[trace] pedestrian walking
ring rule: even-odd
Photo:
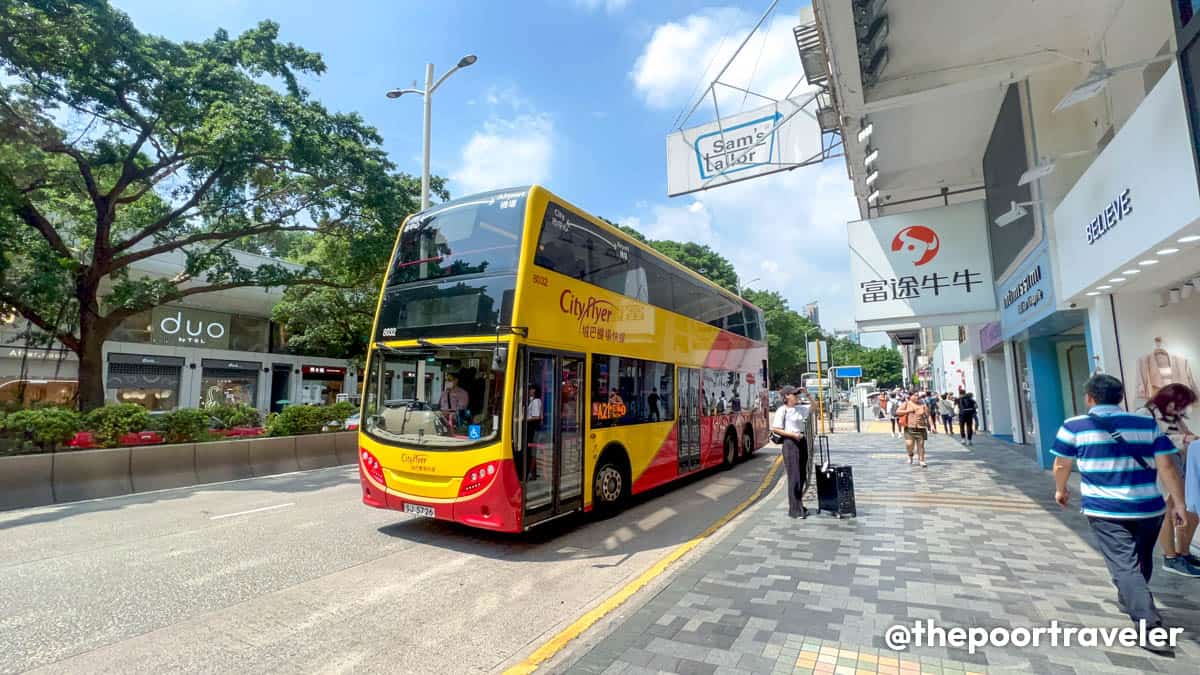
[[[893,438],[899,438],[899,433],[902,429],[899,424],[898,409],[900,405],[899,394],[893,394],[889,396],[887,403],[887,415],[891,422],[891,425]]]
[[[795,387],[786,384],[780,391],[784,402],[775,412],[770,430],[782,438],[782,452],[787,476],[788,514],[791,518],[807,518],[807,510],[803,505],[803,496],[806,488],[809,469],[808,446],[805,430],[807,419],[811,409],[798,403],[798,393]]]
[[[1124,412],[1118,406],[1124,397],[1122,381],[1110,375],[1098,374],[1089,379],[1085,386],[1085,400],[1089,414],[1070,418],[1059,429],[1051,451],[1054,455],[1055,501],[1065,508],[1070,500],[1068,479],[1075,463],[1079,463],[1081,504],[1118,592],[1118,602],[1136,626],[1143,620],[1149,628],[1163,625],[1149,586],[1153,570],[1153,551],[1168,507],[1156,482],[1160,478],[1172,500],[1169,517],[1180,527],[1187,522],[1182,482],[1174,460],[1178,450],[1159,429],[1155,419]]]
[[[1135,413],[1151,417],[1157,421],[1159,429],[1179,452],[1173,458],[1186,487],[1186,461],[1188,446],[1198,438],[1190,432],[1185,420],[1187,410],[1197,399],[1196,393],[1184,384],[1172,383],[1161,388],[1149,402]],[[1163,553],[1163,570],[1170,573],[1195,578],[1200,577],[1200,559],[1190,553],[1190,544],[1200,522],[1200,517],[1189,511],[1185,525],[1177,527],[1170,519],[1164,519],[1158,540]],[[1168,511],[1172,506],[1172,499],[1168,494],[1167,499]]]
[[[942,418],[942,430],[949,434],[954,434],[954,399],[950,398],[950,392],[945,392],[937,403],[937,409],[938,413]]]
[[[924,394],[924,403],[930,412],[930,427],[933,432],[937,433],[938,411],[938,404],[939,398],[935,392],[929,391]]]
[[[964,392],[959,398],[957,402],[960,428],[960,438],[965,445],[972,446],[975,429],[977,410],[977,405],[972,392]]]
[[[914,393],[906,404],[900,407],[898,411],[904,429],[909,465],[914,464],[914,452],[921,467],[927,467],[925,446],[931,427],[932,414],[919,393]]]

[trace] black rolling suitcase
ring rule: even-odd
[[[852,467],[848,465],[832,465],[827,436],[822,435],[817,438],[816,464],[814,466],[818,503],[818,512],[825,511],[839,518],[846,516],[857,517],[852,472]]]

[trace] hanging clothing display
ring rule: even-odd
[[[1198,391],[1187,359],[1169,353],[1161,347],[1161,340],[1156,340],[1157,348],[1149,354],[1138,359],[1137,366],[1138,383],[1137,396],[1145,401],[1152,398],[1166,385],[1176,383],[1187,386],[1194,391]]]

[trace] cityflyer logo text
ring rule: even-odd
[[[562,312],[576,318],[580,332],[586,338],[612,342],[625,342],[625,337],[624,333],[607,326],[613,322],[616,314],[616,306],[609,301],[590,296],[586,300],[576,295],[569,289],[565,289],[560,295],[560,308]]]
[[[935,231],[924,225],[913,225],[900,230],[893,239],[890,246],[893,252],[904,252],[913,259],[914,266],[921,266],[933,260],[938,254],[940,250],[940,239]]]

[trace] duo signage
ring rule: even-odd
[[[152,343],[160,345],[202,347],[206,348],[225,349],[229,347],[230,314],[180,307],[159,307],[152,310]]]

